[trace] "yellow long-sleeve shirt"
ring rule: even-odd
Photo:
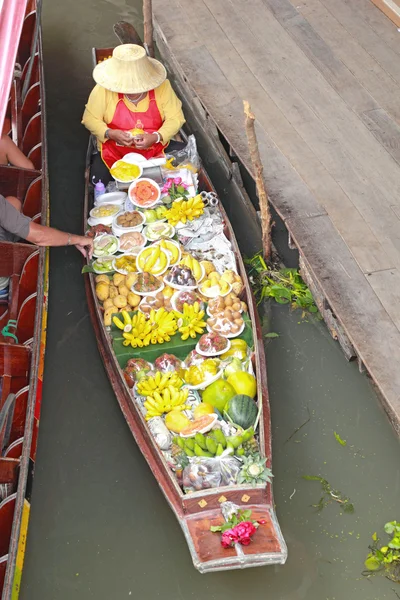
[[[118,100],[118,93],[112,92],[96,84],[89,97],[82,120],[82,124],[96,137],[99,143],[104,143],[107,124],[111,122],[113,118]],[[164,124],[158,130],[163,140],[163,144],[168,144],[172,137],[177,134],[179,130],[185,121],[182,109],[182,105],[171,86],[170,82],[166,80],[159,87],[155,89],[155,98]],[[123,100],[128,108],[133,112],[146,112],[149,106],[149,95],[147,94],[137,105],[127,100],[125,96]]]

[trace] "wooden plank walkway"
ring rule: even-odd
[[[311,274],[320,285],[332,308],[381,392],[385,407],[396,428],[400,432],[400,217],[400,36],[394,24],[368,0],[235,0],[152,0],[157,36],[162,54],[186,84],[250,172],[251,167],[243,124],[243,98],[249,101],[257,119],[257,132],[271,201],[286,224]]]

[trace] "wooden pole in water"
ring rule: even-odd
[[[153,30],[152,7],[152,0],[143,0],[143,6],[144,28],[144,43],[150,57],[154,58],[155,55],[153,37]]]
[[[245,126],[251,160],[254,170],[257,193],[259,200],[261,215],[262,235],[263,249],[265,260],[269,261],[271,257],[271,214],[268,201],[268,196],[263,177],[263,167],[260,156],[254,124],[255,116],[251,111],[250,106],[248,101],[244,101]]]

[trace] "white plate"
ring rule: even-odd
[[[145,177],[136,180],[130,184],[128,191],[128,196],[131,202],[136,206],[145,210],[151,208],[157,204],[160,198],[161,192],[159,185],[153,180]],[[152,202],[148,204],[144,205],[137,202],[134,195],[134,189],[139,181],[146,181],[150,183],[157,189],[158,193],[157,198]]]
[[[105,203],[115,204],[122,205],[125,201],[128,195],[124,192],[109,192],[111,193],[107,193],[99,195],[95,200],[95,205],[99,205]]]
[[[170,259],[169,253],[167,253],[164,249],[160,248],[160,251],[165,255],[167,260],[165,268],[160,272],[158,273],[152,273],[155,277],[159,277],[165,273],[169,267]],[[149,248],[150,247],[146,247],[141,250],[137,257],[137,266],[138,272],[145,272],[140,268],[139,264],[139,260],[140,254]]]
[[[243,324],[241,328],[237,333],[233,334],[225,334],[221,332],[213,330],[207,323],[207,328],[208,332],[211,332],[219,334],[222,337],[224,337],[228,339],[237,337],[244,331],[245,327],[245,322],[243,322]]]
[[[118,237],[124,233],[128,233],[137,231],[141,232],[143,228],[143,224],[145,220],[144,215],[139,211],[122,211],[116,215],[112,222],[112,226],[113,232]],[[126,212],[136,212],[140,215],[142,219],[141,223],[135,226],[129,227],[123,227],[117,224],[117,218]]]
[[[113,263],[114,257],[115,259],[114,255],[110,255],[110,256],[101,257],[97,259],[92,263],[92,267],[95,273],[98,274],[105,274],[113,271],[113,265],[109,271],[99,270],[96,267],[96,262],[101,261],[101,262],[105,259],[110,259]]]
[[[90,216],[91,224],[95,225],[100,224],[107,226],[111,225],[114,219],[119,213],[121,209],[120,205],[114,204],[104,203],[99,206],[95,207],[91,210],[89,214]],[[103,206],[103,208],[108,206],[114,206],[117,210],[112,215],[101,217],[103,216],[97,216],[93,213]]]
[[[97,239],[98,240],[105,237],[106,236],[115,240],[116,244],[116,249],[111,254],[109,251],[108,255],[98,254],[94,249],[93,254],[94,258],[99,258],[105,256],[109,256],[113,255],[118,252],[119,248],[119,242],[118,238],[114,235],[113,235],[105,233],[99,235],[94,238],[94,246]]]
[[[135,290],[134,287],[135,283],[131,288],[131,291],[136,294],[140,296],[153,296],[155,295],[164,289],[164,287],[165,287],[163,282],[161,282],[161,286],[157,289],[151,292],[140,292]]]
[[[125,234],[130,232],[123,232],[125,233],[121,235],[119,239],[120,247],[120,251],[124,253],[125,254],[130,254],[137,255],[143,249],[146,244],[147,241],[141,232],[140,234],[143,238],[143,242],[139,245],[132,248],[130,250],[121,248],[121,244],[123,240],[120,239],[125,235]],[[135,232],[138,233],[140,232]]]
[[[156,238],[150,238],[148,235],[148,231],[153,229],[153,226],[157,225],[157,223],[151,223],[144,228],[143,232],[148,241],[152,243],[156,242],[163,238],[170,239],[175,235],[175,228],[172,226],[168,225],[170,232],[169,234],[160,234],[160,236]]]
[[[184,383],[183,388],[187,388],[190,390],[199,390],[203,389],[207,387],[211,384],[216,381],[222,376],[224,370],[223,368],[219,371],[218,371],[216,375],[208,379],[200,384],[193,386],[189,384]]]
[[[117,272],[124,275],[129,275],[129,274],[137,272],[138,271],[128,271],[124,269],[120,269],[116,267],[116,263],[115,265],[117,259],[122,257],[123,256],[135,256],[136,259],[136,256],[131,253],[127,252],[118,257],[112,257],[114,258],[113,263],[113,269]]]
[[[212,357],[224,354],[226,352],[230,349],[231,345],[230,339],[226,338],[225,338],[228,343],[228,344],[223,350],[211,353],[207,353],[202,351],[199,348],[199,341],[196,345],[195,349],[197,353],[203,356],[208,357]]]
[[[199,286],[199,292],[204,296],[208,298],[213,299],[219,297],[224,297],[229,294],[232,290],[232,285],[230,284],[228,284],[229,288],[227,292],[225,293],[220,293],[222,292],[217,293],[214,295],[210,295],[201,289],[201,283]],[[207,291],[210,290],[214,289],[212,288],[207,288]],[[214,286],[215,288],[218,286]]]
[[[124,157],[114,163],[111,168],[112,169],[115,167],[118,162],[126,162],[130,164],[134,164],[138,167],[139,171],[139,173],[135,178],[127,180],[122,180],[115,177],[111,174],[111,170],[110,169],[110,173],[114,180],[120,183],[128,185],[133,182],[140,178],[143,172],[143,168],[141,164],[139,164],[136,162],[129,161]]]

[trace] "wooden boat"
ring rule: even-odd
[[[17,598],[20,586],[30,508],[30,498],[36,453],[41,403],[47,311],[48,275],[48,250],[25,243],[0,242],[0,277],[9,277],[9,298],[0,300],[0,555],[0,597],[4,600]],[[10,166],[0,166],[0,194],[17,196],[23,203],[23,212],[37,222],[46,224],[48,220],[48,194],[45,107],[41,32],[36,0],[21,1],[5,0],[0,9],[0,38],[2,42],[2,51],[0,75],[0,106],[5,108],[0,118],[0,132],[3,126],[3,115],[14,141],[34,163],[34,171]],[[11,37],[7,44],[7,31]]]
[[[258,484],[255,488],[248,485],[233,485],[184,494],[153,438],[142,414],[124,378],[122,369],[113,348],[111,335],[103,323],[103,313],[96,297],[94,273],[86,273],[87,301],[101,356],[116,397],[132,434],[180,524],[189,547],[195,567],[202,573],[214,571],[284,563],[287,556],[287,549],[276,518],[271,484]],[[253,364],[258,384],[258,403],[262,405],[259,427],[259,437],[262,454],[269,459],[267,465],[271,467],[271,430],[266,367],[260,323],[255,303],[234,233],[223,207],[219,204],[225,226],[225,234],[232,244],[240,274],[245,284],[245,296],[253,329],[255,350],[253,358]],[[265,519],[266,523],[258,529],[251,544],[247,546],[236,545],[228,550],[221,547],[220,536],[210,532],[210,526],[222,523],[221,502],[230,501],[245,509],[252,509],[252,519]],[[90,165],[93,141],[90,141],[87,155],[85,203],[84,208],[85,222],[94,203],[90,182]],[[214,189],[206,171],[199,170],[199,190],[210,191]],[[112,49],[94,49],[95,64],[111,55]],[[140,356],[140,350],[132,350],[132,356]],[[164,352],[161,345],[160,354]]]

